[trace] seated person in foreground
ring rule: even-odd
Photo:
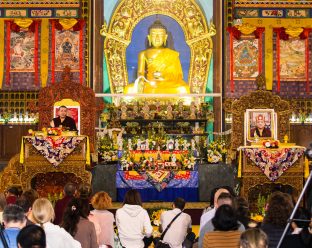
[[[73,131],[77,131],[76,124],[74,119],[66,115],[68,110],[66,106],[60,106],[58,114],[59,114],[59,116],[55,118],[50,122],[50,126],[53,127],[59,127],[64,128],[67,130]]]
[[[141,82],[133,85],[128,85],[125,89],[125,93],[152,93],[157,94],[168,93],[175,94],[190,93],[189,85],[183,81],[183,72],[179,57],[179,53],[171,49],[165,47],[167,39],[167,29],[158,19],[150,26],[149,31],[148,40],[151,47],[140,52],[138,58],[138,78],[142,77]]]
[[[163,241],[170,244],[171,247],[178,248],[182,247],[182,245],[186,238],[189,242],[187,243],[193,243],[194,239],[195,239],[195,235],[192,231],[192,223],[190,215],[186,213],[182,213],[184,209],[185,205],[185,200],[182,198],[176,198],[173,204],[173,209],[166,211],[161,214],[160,221],[161,222],[160,229],[163,233],[171,222],[172,224],[167,231],[163,237]],[[180,214],[173,223],[172,220],[179,214]]]

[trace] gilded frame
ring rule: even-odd
[[[276,114],[273,109],[246,109],[245,116],[244,132],[245,140],[245,144],[249,142],[255,142],[256,138],[254,137],[252,135],[252,131],[255,127],[255,118],[259,115],[260,115],[264,116],[265,126],[266,130],[270,130],[270,136],[260,137],[257,138],[257,139],[261,141],[262,140],[274,139],[274,141],[277,137],[277,129],[276,131],[277,125],[277,121]]]
[[[124,88],[128,83],[128,78],[126,64],[126,49],[130,43],[133,30],[137,23],[147,16],[159,14],[165,15],[171,17],[179,23],[184,33],[186,41],[190,48],[191,54],[188,82],[190,85],[191,93],[205,93],[213,47],[213,42],[211,37],[217,33],[212,23],[208,26],[204,15],[200,7],[194,0],[170,0],[152,1],[130,0],[122,0],[118,5],[111,18],[109,27],[104,23],[100,32],[105,38],[104,43],[104,53],[106,59],[111,93],[122,93]]]

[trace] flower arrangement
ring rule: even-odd
[[[4,112],[2,115],[3,119],[4,119],[4,123],[8,123],[11,118],[12,118],[12,114],[8,112]]]
[[[217,163],[221,161],[225,162],[226,158],[227,152],[226,144],[224,140],[219,139],[210,143],[208,146],[207,153],[207,158],[209,163]]]
[[[263,141],[263,143],[262,143],[264,147],[269,148],[278,148],[279,144],[280,143],[276,140],[265,140],[267,141]]]
[[[53,128],[48,128],[46,129],[47,135],[54,136],[61,136],[62,134],[63,129],[58,127],[51,127]],[[43,128],[42,132],[43,131],[45,132],[44,128]]]
[[[168,210],[166,209],[159,209],[154,211],[153,211],[150,217],[152,224],[156,226],[160,226],[161,222],[160,224],[160,218],[162,213]]]
[[[118,148],[113,139],[112,136],[109,135],[109,133],[101,133],[103,134],[98,134],[97,139],[98,154],[103,161],[108,162],[117,161],[118,159],[118,152],[117,150]]]

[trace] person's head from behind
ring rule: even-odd
[[[32,216],[33,218],[36,223],[42,225],[48,222],[52,222],[54,220],[55,216],[54,210],[52,205],[50,201],[48,199],[44,198],[40,198],[36,200],[35,201],[32,207]]]
[[[272,193],[269,199],[266,214],[264,219],[264,223],[269,223],[279,227],[284,227],[287,223],[287,221],[292,211],[293,207],[292,200],[290,196],[290,195],[278,191],[273,193]]]
[[[140,194],[138,191],[134,189],[130,189],[130,190],[126,192],[124,199],[123,205],[127,204],[130,205],[138,205],[142,206],[142,202]]]
[[[17,187],[13,186],[12,186],[8,188],[6,192],[6,196],[8,197],[9,196],[14,196],[18,197],[19,193],[19,191]]]
[[[16,205],[17,205],[23,208],[24,211],[27,216],[31,210],[32,205],[30,201],[23,195],[19,197],[16,201]]]
[[[185,204],[185,200],[183,198],[177,197],[179,198],[176,198],[173,204],[174,208],[177,208],[181,210],[182,211],[184,210]]]
[[[31,189],[24,191],[22,194],[22,196],[26,198],[30,203],[31,205],[33,204],[35,200],[39,198],[39,195],[37,191],[33,189]]]
[[[68,183],[64,186],[64,193],[65,195],[71,197],[72,195],[73,197],[76,191],[76,185],[73,183],[70,182]]]
[[[236,197],[236,210],[237,214],[239,217],[240,218],[247,218],[245,219],[249,218],[250,213],[249,212],[249,205],[246,199],[242,197],[238,197],[237,199]]]
[[[99,192],[98,192],[92,197],[91,202],[91,203],[94,209],[100,210],[104,210],[110,208],[112,205],[112,200],[110,196],[106,192],[102,191]]]
[[[229,205],[233,207],[233,200],[232,196],[228,193],[223,192],[223,193],[220,194],[215,205],[215,207],[216,209],[223,205]]]
[[[81,217],[87,219],[90,212],[89,202],[88,199],[78,198],[73,198],[73,199],[69,201],[66,207],[64,212],[61,226],[68,232],[73,236],[76,234],[77,230],[77,226],[79,221]]]
[[[26,217],[24,211],[20,206],[13,204],[9,204],[4,208],[3,215],[3,221],[6,229],[7,228],[23,228],[26,224]]]
[[[67,107],[63,105],[59,107],[59,111],[58,114],[60,118],[65,118],[67,115]]]
[[[217,205],[217,201],[221,193],[228,193],[230,194],[229,190],[222,187],[219,187],[221,188],[217,189],[214,195],[214,203],[213,201],[214,207]]]
[[[212,223],[216,231],[226,231],[237,230],[239,226],[236,214],[233,208],[229,205],[225,204],[217,208],[214,218],[212,219]]]
[[[257,228],[252,228],[254,229],[249,229],[242,233],[240,239],[240,248],[267,248],[268,246],[268,240],[267,236],[262,230]]]
[[[46,236],[44,231],[42,227],[35,225],[28,225],[21,230],[18,235],[17,238],[18,247],[21,248],[45,248],[46,246]]]
[[[91,189],[90,185],[86,184],[83,184],[79,186],[76,192],[75,196],[78,198],[82,198],[89,199],[89,198],[91,195]]]

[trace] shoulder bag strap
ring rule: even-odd
[[[162,234],[160,238],[160,240],[164,240],[163,239],[166,233],[171,226],[174,221],[182,214],[182,210],[180,213],[176,215],[168,225]]]

